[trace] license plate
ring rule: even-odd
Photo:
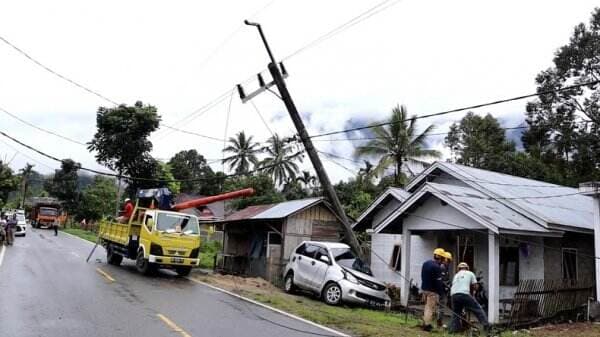
[[[173,259],[172,257],[172,262],[175,263],[184,263],[184,259],[182,258],[178,258],[174,257]]]

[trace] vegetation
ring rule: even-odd
[[[271,175],[276,185],[280,186],[291,180],[294,181],[299,170],[299,168],[296,162],[297,160],[301,161],[302,157],[302,152],[299,151],[294,153],[293,148],[285,143],[283,139],[280,138],[278,134],[274,134],[267,142],[269,144],[266,148],[267,157],[262,160],[259,166],[265,169],[262,171],[267,174]]]
[[[223,151],[227,153],[232,153],[232,155],[223,159],[223,163],[229,165],[230,170],[234,170],[236,174],[247,173],[258,163],[257,153],[259,152],[259,144],[253,141],[253,136],[246,136],[245,131],[241,131],[234,137],[230,137],[229,140],[230,145],[224,148]]]
[[[221,251],[222,247],[221,243],[218,241],[206,241],[202,243],[200,249],[200,268],[213,269],[214,267],[215,256]]]
[[[49,195],[57,198],[62,201],[64,208],[70,213],[74,213],[78,207],[80,196],[78,185],[78,172],[80,165],[71,159],[66,159],[62,161],[60,170],[56,170],[53,177],[45,182],[45,189],[48,191]]]
[[[98,237],[96,233],[92,231],[82,229],[78,228],[62,228],[61,230],[65,232],[76,236],[91,242],[96,243]]]

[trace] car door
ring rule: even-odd
[[[327,260],[331,261],[330,255],[327,249],[323,247],[320,247],[315,255],[314,263],[315,264],[311,263],[313,266],[311,282],[311,287],[316,291],[320,291],[325,281],[326,274],[328,269],[330,265],[330,262],[323,261],[321,258],[323,256],[327,258]]]
[[[315,263],[314,257],[318,250],[317,246],[310,244],[305,244],[303,250],[298,254],[297,261],[297,266],[296,277],[295,282],[300,286],[307,289],[313,289],[311,282],[312,278],[312,274]]]

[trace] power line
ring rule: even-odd
[[[163,124],[160,126],[180,132],[184,133],[201,137],[221,142],[224,140],[219,138],[218,138],[201,134],[191,131],[181,129],[173,127],[173,126]]]
[[[496,105],[538,96],[557,93],[582,87],[594,85],[600,83],[598,80],[579,84],[577,84],[553,90],[541,91],[536,93],[513,97],[475,105],[449,110],[403,119],[398,121],[377,123],[375,123],[370,125],[335,131],[309,136],[315,138],[332,135],[351,132],[383,126],[403,123],[408,121],[428,118],[440,116],[452,113],[475,109],[489,106]]]
[[[41,131],[54,136],[68,141],[76,144],[86,146],[87,148],[87,144],[68,137],[62,135],[50,130],[42,128],[21,118],[14,114],[1,107],[0,106],[0,111],[1,111],[24,124]]]
[[[42,63],[23,50],[12,43],[5,38],[0,35],[0,40],[12,48],[43,69],[65,81],[66,81],[86,91],[91,94],[96,96],[114,105],[119,105],[118,103],[110,99],[96,91],[89,88],[55,71]]]
[[[250,100],[250,102],[256,112],[263,123],[263,124],[265,127],[274,138],[275,134],[271,129],[267,123],[263,116],[255,104],[253,100]]]

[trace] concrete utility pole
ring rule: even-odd
[[[600,233],[600,182],[596,181],[597,182],[591,182],[581,183],[579,186],[579,191],[585,195],[592,196],[594,201],[593,210],[594,239],[595,249],[594,259],[595,261],[595,269],[596,291],[596,301],[600,303]]]
[[[258,30],[271,61],[268,66],[269,71],[273,79],[273,83],[265,84],[259,73],[259,82],[261,86],[261,91],[268,90],[268,87],[274,84],[276,85],[283,101],[297,130],[299,136],[318,176],[320,182],[324,189],[325,194],[333,206],[334,210],[343,222],[347,242],[358,255],[362,257],[363,253],[351,227],[350,222],[346,215],[321,161],[314,147],[310,137],[300,116],[288,90],[283,77],[268,44],[260,24],[251,22],[245,20],[245,25],[255,26]],[[255,96],[257,92],[246,97],[240,85],[238,85],[238,90],[243,101]],[[283,70],[285,75],[285,68]]]

